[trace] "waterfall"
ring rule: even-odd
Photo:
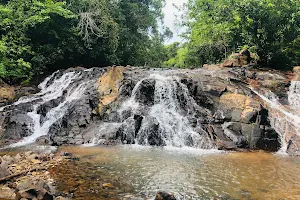
[[[292,108],[296,109],[300,109],[300,81],[291,81],[291,84],[289,88],[288,96],[288,100],[289,104],[293,107]]]
[[[190,146],[209,149],[214,147],[210,137],[208,135],[201,127],[199,123],[193,125],[191,119],[197,120],[196,113],[204,109],[197,105],[193,98],[190,95],[187,86],[179,81],[179,78],[174,76],[165,76],[157,74],[151,74],[150,76],[139,81],[135,86],[129,99],[123,103],[118,113],[122,113],[126,110],[130,110],[132,116],[136,115],[140,115],[142,109],[147,111],[143,115],[143,119],[140,128],[136,134],[135,143],[146,145],[161,145],[182,147],[183,146]],[[141,101],[141,89],[147,80],[149,82],[154,82],[153,102],[150,106]],[[124,130],[126,136],[130,135],[134,135],[132,128],[129,127]],[[142,98],[152,98],[148,96]],[[156,140],[154,141],[148,141],[150,140]]]
[[[34,142],[39,136],[47,135],[50,127],[52,125],[58,120],[63,117],[67,110],[70,102],[80,98],[89,82],[83,82],[79,84],[74,80],[79,80],[82,76],[82,72],[69,72],[61,74],[57,71],[50,76],[45,79],[39,86],[41,90],[39,93],[29,96],[21,98],[16,102],[15,101],[14,105],[24,104],[29,102],[33,104],[33,110],[26,114],[32,119],[32,123],[29,128],[33,134],[21,140],[21,141],[14,144],[10,145],[10,147],[14,147],[26,145]],[[41,120],[41,114],[38,113],[38,108],[49,101],[54,100],[63,96],[64,100],[57,105],[49,110],[43,120]]]
[[[272,127],[277,132],[278,132],[281,137],[281,148],[280,152],[281,152],[285,153],[288,147],[288,144],[286,140],[287,134],[292,128],[290,127],[300,127],[300,117],[297,112],[295,112],[292,108],[291,110],[288,106],[284,106],[279,103],[278,99],[275,94],[269,91],[266,95],[264,95],[252,88],[250,89],[261,98],[264,102],[268,103],[269,107],[269,117],[270,123]],[[300,94],[300,89],[299,91],[297,87],[298,86],[292,85],[296,83],[292,83],[289,94],[289,102],[292,107],[293,108],[297,106],[298,106],[296,101],[295,101]],[[300,131],[294,130],[294,134],[299,135],[300,135]]]

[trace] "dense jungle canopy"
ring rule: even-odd
[[[180,25],[186,27],[186,32],[181,36],[186,39],[184,43],[164,44],[164,39],[172,37],[170,30],[162,26],[164,0],[29,0],[0,0],[0,79],[8,84],[27,83],[34,77],[63,68],[82,66],[86,67],[114,65],[128,65],[158,67],[200,67],[206,63],[219,63],[232,53],[248,48],[260,65],[269,67],[287,69],[295,65],[300,65],[300,0],[189,0],[185,7],[185,12]]]

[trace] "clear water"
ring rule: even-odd
[[[296,157],[291,157],[261,152],[245,153],[227,153],[214,150],[202,150],[191,148],[177,148],[173,147],[161,148],[134,146],[119,146],[115,147],[88,147],[90,148],[67,147],[61,150],[72,152],[75,156],[79,156],[81,160],[68,163],[68,167],[62,166],[55,172],[63,174],[63,176],[55,178],[58,183],[59,188],[67,191],[74,183],[65,181],[73,179],[78,182],[75,188],[71,188],[75,195],[73,199],[98,199],[104,192],[107,199],[153,199],[157,191],[161,190],[176,194],[177,199],[300,199],[300,158]],[[103,181],[112,183],[116,188],[108,190],[104,190],[102,186]],[[81,174],[80,178],[75,178],[79,172]],[[87,187],[95,192],[87,191]],[[85,189],[80,187],[85,185]]]

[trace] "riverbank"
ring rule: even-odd
[[[22,199],[38,199],[49,200],[53,199],[58,200],[66,200],[72,197],[70,194],[63,194],[57,191],[55,182],[51,174],[52,169],[61,164],[73,158],[68,155],[60,154],[55,151],[57,150],[51,150],[50,152],[45,150],[39,151],[26,151],[13,149],[10,151],[4,151],[0,152],[0,199],[3,200],[13,199],[17,200]]]

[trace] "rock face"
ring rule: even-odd
[[[98,113],[100,113],[104,112],[104,107],[114,102],[118,97],[119,89],[121,85],[121,83],[123,79],[123,75],[124,67],[118,66],[120,67],[113,67],[106,72],[101,76],[97,82],[98,86],[98,90],[100,101],[98,107]]]
[[[2,134],[2,143],[5,144],[13,142],[16,142],[24,137],[28,136],[32,134],[31,130],[28,128],[32,123],[32,119],[26,114],[31,111],[32,111],[32,105],[29,105],[21,104],[16,106],[7,112],[6,112],[1,121],[3,122],[2,129],[5,129],[4,130]]]
[[[15,97],[15,91],[14,87],[4,84],[1,86],[0,87],[0,105],[6,103],[4,102],[12,101]]]
[[[16,86],[12,86],[2,83],[0,83],[0,107],[12,103],[14,100],[23,96],[29,95],[34,93],[37,92],[37,88],[33,87]]]
[[[199,148],[238,149],[261,149],[269,151],[276,151],[281,147],[280,137],[284,137],[288,145],[287,151],[291,154],[296,154],[299,150],[296,145],[300,140],[292,129],[286,135],[275,124],[273,119],[276,112],[250,88],[255,87],[267,91],[272,91],[266,80],[279,81],[273,91],[278,90],[284,100],[284,92],[288,86],[284,74],[247,68],[223,68],[217,66],[191,70],[185,69],[153,69],[130,67],[115,67],[84,69],[74,69],[57,72],[43,82],[41,92],[26,100],[26,98],[4,109],[0,113],[1,117],[0,122],[2,129],[2,143],[7,144],[13,143],[29,135],[36,135],[35,125],[38,124],[46,133],[36,137],[37,143],[52,145],[93,143],[102,144],[114,144],[121,143],[126,144],[157,145],[190,146]],[[69,85],[59,91],[49,90],[61,79]],[[249,52],[240,52],[242,58],[249,63]],[[27,113],[34,113],[38,120]],[[49,91],[53,96],[45,98]]]

